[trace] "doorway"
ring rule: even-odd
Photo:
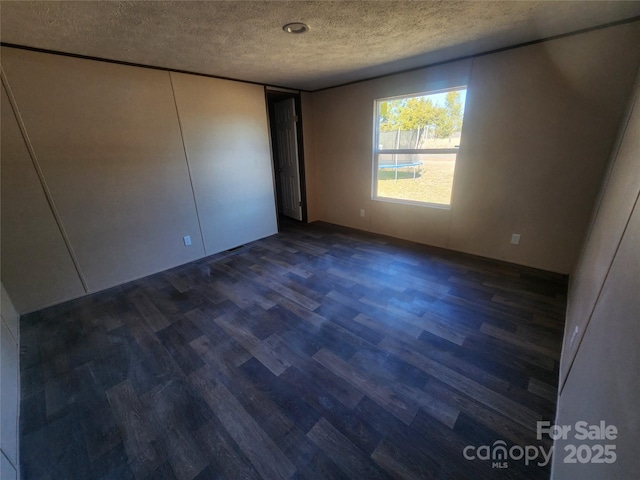
[[[296,220],[307,223],[306,191],[305,183],[300,93],[266,89],[266,95],[268,108],[276,197],[276,204],[279,225],[284,221]]]

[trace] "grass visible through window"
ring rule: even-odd
[[[376,174],[373,187],[374,198],[429,204],[450,205],[454,176],[456,159],[461,138],[462,124],[466,99],[466,88],[459,88],[450,90],[404,97],[387,98],[376,101],[374,160],[374,170]]]
[[[417,156],[422,165],[416,168],[415,179],[412,167],[408,167],[397,169],[397,181],[395,174],[395,169],[379,169],[378,174],[377,197],[447,205],[450,204],[456,158],[456,154],[424,154]]]

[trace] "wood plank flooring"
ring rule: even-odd
[[[558,369],[566,299],[566,277],[325,224],[300,225],[285,224],[278,235],[94,295],[31,314],[21,319],[21,460],[24,479],[358,479],[547,479],[550,467],[525,466],[523,461],[508,461],[508,468],[492,468],[491,461],[464,459],[463,448],[505,442],[508,446],[551,445],[536,440],[536,421],[554,419]]]

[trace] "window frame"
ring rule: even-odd
[[[374,99],[373,120],[372,177],[371,200],[392,203],[414,205],[432,208],[451,210],[451,203],[445,204],[378,196],[377,188],[378,186],[379,156],[386,154],[456,154],[456,162],[460,147],[448,148],[408,149],[380,149],[379,136],[380,130],[379,119],[380,121],[379,108],[380,103],[386,101],[419,97],[438,94],[453,91],[468,90],[468,85],[461,85],[459,86],[422,92],[412,93]],[[464,114],[466,111],[466,99],[465,101],[465,111],[462,116],[462,124],[464,127]],[[452,191],[455,180],[455,168],[452,183]]]

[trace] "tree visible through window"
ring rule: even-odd
[[[376,114],[375,123],[374,171],[373,197],[377,199],[446,206],[450,205],[456,159],[460,142],[466,95],[466,87],[455,89],[409,96],[380,99],[375,102]]]

